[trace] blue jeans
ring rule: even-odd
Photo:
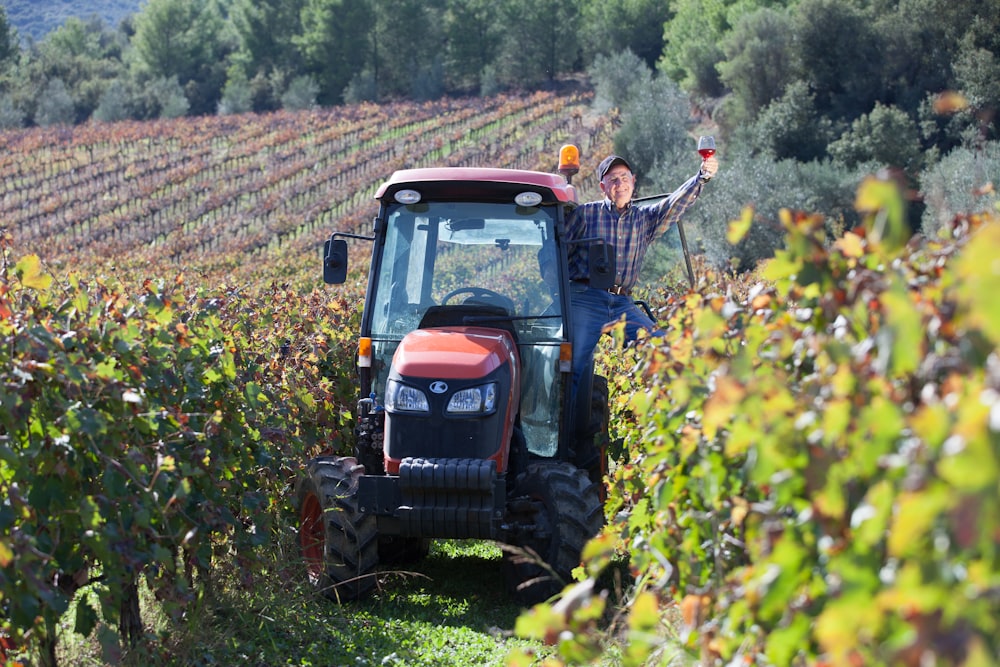
[[[570,292],[572,309],[573,328],[571,341],[573,345],[572,374],[572,396],[576,397],[578,385],[584,370],[590,366],[594,350],[606,325],[615,323],[625,316],[625,343],[635,341],[639,329],[645,329],[653,335],[662,335],[662,331],[641,308],[635,304],[631,296],[614,294],[598,289],[593,289],[583,283],[572,283]]]

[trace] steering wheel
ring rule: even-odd
[[[514,311],[514,304],[512,300],[507,297],[492,290],[480,287],[462,287],[451,291],[442,298],[441,305],[446,305],[453,298],[459,295],[468,293],[470,296],[462,303],[477,303],[485,305],[498,305],[502,307],[511,315]]]

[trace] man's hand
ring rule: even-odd
[[[714,177],[717,171],[719,166],[717,157],[714,155],[703,160],[700,171],[700,177],[703,181],[707,181]]]

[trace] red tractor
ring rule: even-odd
[[[372,245],[369,277],[358,347],[359,398],[352,456],[320,456],[309,461],[298,485],[299,539],[311,581],[332,599],[347,600],[363,596],[376,586],[379,565],[421,559],[433,538],[474,538],[506,543],[503,569],[508,588],[524,604],[547,598],[567,582],[585,544],[602,526],[607,433],[607,384],[589,372],[576,400],[569,397],[572,317],[569,301],[565,223],[577,200],[570,179],[578,167],[576,148],[568,145],[561,153],[560,175],[524,170],[473,168],[427,168],[396,171],[376,192],[379,208],[372,237],[335,232],[324,246],[324,281],[331,285],[346,281],[349,239]],[[613,279],[613,258],[603,241],[583,240],[589,247],[593,285]]]

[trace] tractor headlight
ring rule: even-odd
[[[429,412],[429,404],[426,395],[419,389],[399,382],[395,380],[389,380],[387,384],[385,406],[387,410],[397,412]]]
[[[451,398],[446,409],[447,414],[462,414],[466,415],[477,414],[488,414],[496,409],[497,391],[497,383],[488,384],[469,388],[458,391]]]

